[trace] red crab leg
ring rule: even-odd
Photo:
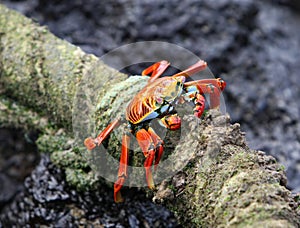
[[[187,68],[187,69],[172,76],[173,77],[183,76],[188,77],[198,72],[203,70],[207,67],[207,63],[205,61],[201,60],[198,61],[198,62]]]
[[[156,63],[145,69],[142,73],[143,76],[147,75],[151,73],[152,73],[150,77],[149,82],[151,82],[155,80],[162,75],[165,70],[167,69],[170,64],[168,61],[163,60],[161,61]]]
[[[190,94],[191,98],[193,97],[197,94],[196,92],[200,93],[201,94],[209,94],[210,96],[210,104],[211,108],[218,108],[220,104],[220,89],[219,89],[212,84],[204,84],[203,85],[202,80],[198,81],[192,81],[184,83],[184,87],[188,93],[194,91],[195,93],[194,94]],[[199,97],[198,97],[198,99],[203,99]]]
[[[216,78],[218,79],[207,79],[197,80],[198,83],[205,84],[211,84],[218,88],[222,91],[224,90],[226,86],[226,82],[222,79],[220,78]]]
[[[143,152],[145,157],[146,157],[144,164],[144,166],[146,173],[146,178],[148,186],[150,189],[154,189],[155,188],[153,179],[151,169],[155,155],[155,151],[154,144],[151,137],[150,133],[148,133],[145,129],[141,129],[137,131],[136,136],[137,141]]]
[[[117,203],[122,202],[124,201],[121,195],[120,191],[125,181],[125,178],[127,178],[127,171],[129,152],[130,138],[129,134],[124,133],[122,140],[122,147],[120,159],[120,164],[118,174],[118,180],[115,182],[114,187],[114,201]]]
[[[98,136],[94,139],[90,137],[85,139],[84,142],[84,144],[88,150],[91,150],[95,148],[97,144],[99,146],[108,136],[112,131],[115,128],[120,125],[120,118],[117,118],[106,127]]]
[[[158,169],[157,168],[157,166],[163,154],[163,141],[155,132],[150,126],[148,130],[148,131],[153,141],[155,146],[155,150],[156,152],[155,157],[154,170]]]

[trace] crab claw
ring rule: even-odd
[[[174,114],[172,115],[168,115],[162,118],[161,118],[160,122],[162,125],[163,126],[170,130],[176,130],[180,128],[181,126],[181,120],[179,116],[176,115],[178,114]]]
[[[196,97],[195,101],[193,102],[195,102],[194,115],[199,118],[201,117],[204,111],[205,107],[205,100],[204,96],[200,95],[202,94],[197,94]]]
[[[88,150],[91,150],[95,148],[96,146],[95,140],[90,137],[88,139],[87,137],[84,141],[84,144]]]

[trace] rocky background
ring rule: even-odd
[[[41,24],[46,26],[56,35],[80,47],[85,51],[99,56],[121,45],[138,41],[153,40],[171,42],[188,49],[207,61],[214,74],[223,77],[228,84],[224,94],[227,110],[230,114],[233,122],[239,122],[246,133],[247,140],[251,148],[263,150],[277,158],[286,168],[289,188],[296,192],[300,192],[300,103],[298,99],[300,95],[299,75],[300,69],[300,4],[295,0],[267,0],[261,1],[249,0],[239,1],[235,0],[203,1],[186,0],[158,1],[137,0],[129,1],[120,0],[112,1],[84,0],[67,1],[25,0],[12,1],[2,0],[1,3],[17,10]],[[32,142],[36,136],[23,134],[12,129],[0,129],[0,178],[2,185],[0,192],[0,220],[4,225],[12,222],[23,224],[29,221],[33,224],[55,224],[59,226],[66,224],[103,224],[107,227],[116,225],[121,226],[178,226],[173,214],[163,208],[143,199],[143,193],[135,192],[128,202],[121,206],[114,205],[110,191],[104,187],[96,193],[90,192],[80,196],[64,182],[63,173],[51,164],[47,156],[39,156]],[[131,75],[140,73],[140,68],[130,68]],[[94,202],[100,202],[95,207]]]

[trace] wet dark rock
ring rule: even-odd
[[[139,224],[150,227],[174,227],[178,226],[174,215],[161,206],[153,204],[150,200],[147,200],[144,194],[140,193],[135,196],[129,196],[124,204],[117,204],[113,203],[112,189],[104,186],[96,190],[88,192],[77,192],[66,184],[64,173],[52,164],[48,156],[42,156],[41,160],[31,175],[25,181],[25,185],[24,190],[17,195],[12,203],[7,203],[1,212],[0,217],[3,226],[9,226],[13,225],[24,226],[32,225],[36,226],[43,225],[52,225],[56,227],[77,227],[81,225],[85,226],[126,227],[135,227]]]
[[[237,83],[239,86],[231,86],[227,88],[231,98],[231,102],[227,103],[232,111],[234,120],[242,123],[242,127],[247,133],[247,137],[251,147],[263,150],[270,153],[286,166],[289,182],[289,186],[299,191],[299,181],[300,173],[299,166],[300,146],[299,141],[300,137],[297,125],[299,121],[300,111],[299,103],[296,98],[300,96],[300,91],[297,80],[300,68],[299,61],[300,54],[295,47],[300,47],[300,32],[299,27],[300,17],[293,13],[287,8],[277,6],[265,5],[261,5],[259,13],[257,17],[257,27],[249,36],[250,42],[248,47],[241,51],[239,57],[233,65],[228,82],[233,84]],[[289,26],[279,26],[283,23]]]
[[[0,183],[2,183],[0,194],[0,207],[2,207],[10,200],[14,197],[15,193],[19,191],[21,189],[15,181],[6,175],[2,173],[0,173]]]
[[[41,165],[37,166],[35,170],[31,173],[31,178],[27,178],[25,182],[25,186],[28,190],[30,194],[32,194],[34,199],[40,203],[48,202],[63,201],[68,199],[69,195],[63,190],[63,185],[61,184],[65,184],[65,182],[62,178],[58,179],[54,176],[50,175],[50,170],[47,169],[49,168],[47,165],[48,161],[44,159],[40,162],[45,162],[46,164]],[[62,176],[59,169],[56,169],[58,177]]]
[[[0,212],[6,203],[10,202],[13,198],[18,192],[22,191],[24,179],[29,175],[39,160],[39,156],[33,144],[26,142],[24,138],[24,134],[21,130],[17,131],[14,129],[6,129],[2,128],[4,129],[0,129],[0,187]],[[34,136],[31,140],[30,135],[26,135],[27,141],[34,140]]]
[[[276,0],[275,2],[281,5],[291,7],[292,10],[299,11],[300,9],[300,2],[297,0]]]

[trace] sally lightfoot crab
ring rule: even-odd
[[[218,108],[220,104],[220,94],[224,89],[226,84],[221,78],[215,79],[207,79],[185,82],[186,78],[198,72],[203,70],[207,67],[207,63],[201,60],[196,63],[185,70],[174,75],[159,78],[162,74],[171,64],[167,61],[163,60],[154,64],[147,68],[142,73],[143,76],[150,75],[147,85],[139,92],[135,96],[128,105],[126,109],[126,120],[118,118],[113,121],[95,138],[90,138],[85,139],[84,143],[88,150],[91,150],[102,143],[116,127],[127,120],[128,124],[122,139],[122,144],[119,169],[118,174],[118,178],[114,185],[114,198],[115,202],[122,202],[123,200],[120,191],[128,175],[127,170],[129,154],[130,136],[134,135],[145,157],[144,165],[147,183],[150,189],[155,188],[152,175],[152,165],[156,170],[163,153],[163,141],[150,126],[150,121],[157,118],[162,126],[170,130],[176,130],[180,128],[181,124],[181,120],[174,107],[175,103],[193,102],[194,106],[194,116],[200,118],[205,108],[205,99],[204,94],[209,94],[210,108]]]

